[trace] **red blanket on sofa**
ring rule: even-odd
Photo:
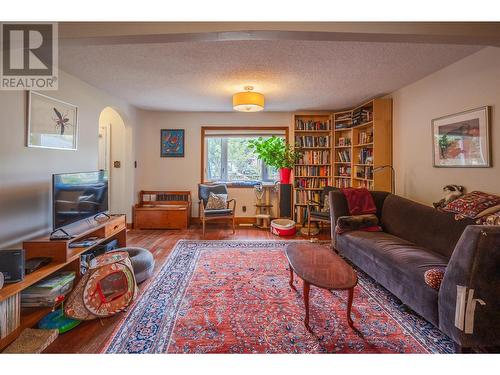
[[[341,190],[346,198],[350,215],[375,214],[376,212],[376,208],[375,203],[372,196],[369,191],[365,188],[346,188]]]

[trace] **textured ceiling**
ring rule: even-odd
[[[87,82],[129,102],[138,107],[147,109],[177,111],[232,111],[231,98],[233,93],[240,91],[247,85],[252,85],[266,96],[266,111],[284,111],[337,109],[351,106],[369,98],[392,92],[466,56],[481,48],[474,46],[423,44],[322,41],[253,40],[245,41],[189,42],[178,43],[84,46],[61,46],[60,51],[60,65],[63,70],[78,77]]]

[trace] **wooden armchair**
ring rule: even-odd
[[[205,184],[198,184],[199,204],[199,215],[203,230],[203,237],[205,234],[205,225],[206,221],[215,220],[232,220],[233,235],[235,232],[235,221],[236,199],[229,199],[227,202],[227,207],[224,209],[206,209],[207,204],[210,193],[219,194],[228,194],[227,186],[224,184],[209,185]]]
[[[329,210],[323,210],[325,203],[325,199],[328,195],[331,190],[337,190],[337,187],[327,186],[321,191],[320,197],[320,201],[308,200],[307,203],[307,215],[308,235],[310,235],[311,221],[319,223],[319,229],[323,228],[322,227],[322,223],[330,223],[330,214]]]

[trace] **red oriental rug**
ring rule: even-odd
[[[387,291],[357,268],[359,283],[355,289],[352,313],[355,329],[349,327],[346,320],[347,291],[328,291],[311,286],[310,303],[310,324],[312,332],[306,330],[303,323],[304,309],[300,278],[296,282],[298,292],[290,288],[288,266],[283,250],[290,241],[182,241],[178,242],[171,255],[143,294],[126,313],[123,322],[113,334],[103,351],[107,353],[445,353],[454,351],[452,342],[438,330],[406,308]]]

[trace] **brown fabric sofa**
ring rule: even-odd
[[[441,330],[456,342],[458,349],[482,346],[496,346],[500,344],[500,227],[477,226],[472,220],[455,221],[453,214],[441,212],[429,207],[386,192],[372,192],[383,232],[352,231],[339,235],[334,232],[338,217],[349,215],[346,199],[341,191],[331,191],[330,196],[333,246],[343,255],[368,274],[412,309]],[[439,292],[424,282],[424,272],[437,266],[447,266]],[[465,303],[456,302],[465,295]],[[469,332],[471,320],[473,324],[473,332]]]

